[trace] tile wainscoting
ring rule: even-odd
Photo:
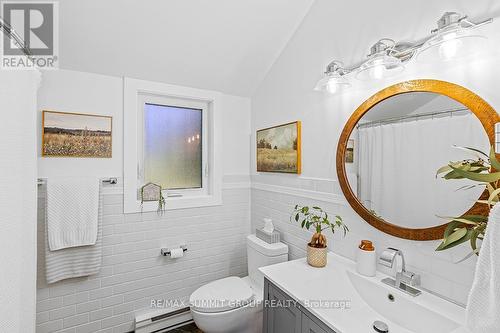
[[[331,251],[354,260],[357,245],[361,239],[372,239],[378,251],[389,246],[398,247],[404,251],[409,269],[421,274],[423,286],[460,302],[465,302],[473,277],[475,260],[471,259],[460,264],[453,263],[466,253],[466,248],[440,253],[433,252],[437,242],[417,242],[402,240],[380,232],[369,225],[357,216],[344,199],[335,180],[269,175],[256,175],[251,178],[234,175],[225,177],[223,194],[224,204],[220,206],[168,211],[161,218],[154,213],[122,214],[122,189],[118,187],[109,187],[103,190],[103,264],[100,273],[95,276],[67,280],[51,285],[45,284],[45,270],[43,258],[44,236],[43,230],[44,202],[44,190],[39,191],[38,253],[37,333],[54,332],[61,333],[94,332],[119,333],[131,331],[133,327],[134,313],[150,308],[152,299],[186,299],[192,291],[206,282],[231,275],[243,276],[247,274],[245,236],[261,225],[263,217],[271,217],[282,234],[282,240],[290,246],[290,260],[306,256],[305,247],[312,233],[301,229],[288,219],[294,204],[316,204],[324,208],[331,214],[341,215],[352,231],[345,238],[327,233]],[[159,248],[176,246],[185,241],[189,249],[186,256],[176,261],[159,256]],[[379,270],[389,273],[382,266]]]
[[[224,178],[223,205],[219,206],[167,211],[161,218],[155,212],[123,215],[123,196],[121,187],[106,187],[103,192],[103,261],[100,273],[94,276],[66,280],[50,285],[46,285],[43,255],[44,243],[44,190],[39,191],[38,251],[37,333],[55,332],[59,333],[106,332],[122,333],[133,331],[134,312],[150,309],[152,299],[169,300],[185,299],[198,287],[210,281],[232,275],[243,276],[247,275],[246,246],[245,238],[250,231],[250,194],[248,176],[229,176]],[[176,260],[160,256],[160,247],[176,247],[182,242],[187,243],[188,251],[184,257]]]
[[[306,245],[313,233],[302,229],[298,224],[290,222],[289,217],[295,204],[308,205],[317,205],[325,209],[330,215],[335,214],[342,216],[350,231],[345,239],[339,232],[332,236],[331,232],[326,232],[330,248],[334,252],[355,261],[357,247],[361,239],[369,239],[373,241],[379,254],[385,248],[390,246],[400,248],[404,253],[408,269],[422,275],[422,286],[461,303],[465,303],[473,280],[476,259],[473,258],[459,264],[454,263],[465,256],[469,252],[466,244],[451,251],[435,252],[438,242],[434,241],[420,242],[404,240],[385,234],[373,228],[355,213],[344,198],[336,180],[301,177],[290,177],[286,175],[253,175],[252,179],[251,202],[252,230],[263,225],[262,218],[271,216],[277,229],[281,232],[282,240],[290,246],[290,260],[306,256]],[[385,273],[393,274],[384,267],[378,266],[379,270]]]

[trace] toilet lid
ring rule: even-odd
[[[250,286],[239,277],[234,277],[234,276],[217,280],[209,283],[195,290],[190,297],[190,306],[193,310],[201,312],[221,312],[241,307],[247,305],[253,300],[254,296]]]

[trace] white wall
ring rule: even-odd
[[[49,285],[45,281],[43,249],[44,243],[44,189],[39,190],[38,233],[39,262],[38,267],[37,333],[50,332],[127,332],[133,329],[134,313],[149,309],[151,299],[176,299],[188,297],[192,291],[206,282],[231,275],[246,275],[246,248],[245,237],[250,231],[250,200],[249,181],[250,149],[250,99],[223,94],[223,164],[223,205],[218,206],[167,211],[161,218],[155,213],[133,214],[123,214],[123,190],[120,184],[116,186],[107,186],[103,191],[104,198],[103,221],[103,265],[100,274],[86,278],[72,279]],[[38,176],[53,179],[57,177],[73,176],[122,177],[123,169],[123,100],[123,78],[71,71],[59,70],[44,73],[38,100],[39,138],[41,129],[41,110],[47,110],[109,115],[113,116],[113,157],[109,159],[69,158],[47,158],[38,156]],[[188,251],[185,257],[176,261],[159,256],[160,247],[177,247],[182,241],[188,245]],[[40,141],[36,149],[40,150]]]
[[[101,271],[96,275],[82,278],[70,279],[47,285],[45,281],[44,248],[45,235],[43,230],[45,192],[41,189],[39,201],[38,263],[37,326],[37,333],[71,332],[106,333],[111,331],[119,333],[132,331],[135,313],[158,310],[151,308],[151,300],[186,300],[195,289],[211,281],[232,275],[245,276],[247,271],[245,236],[249,233],[250,223],[249,203],[250,193],[248,188],[223,189],[224,205],[218,206],[167,211],[161,218],[155,212],[130,214],[123,214],[123,199],[121,188],[110,186],[103,190],[103,254]],[[183,258],[174,260],[160,255],[160,247],[177,247],[182,243],[187,244],[188,250]]]
[[[41,124],[41,111],[46,110],[107,115],[113,117],[113,154],[111,159],[73,158],[59,158],[41,157],[41,126],[38,126],[38,154],[39,158],[38,175],[42,177],[68,176],[81,173],[91,176],[110,176],[121,177],[123,168],[123,79],[119,77],[107,76],[75,71],[60,70],[44,72],[42,85],[38,95],[38,120]],[[224,175],[249,175],[249,155],[250,147],[249,143],[250,129],[250,99],[231,95],[223,95],[222,101],[225,112],[223,116],[224,139],[223,154]]]
[[[16,333],[33,332],[35,323],[36,240],[36,154],[34,148],[35,144],[36,124],[36,91],[39,80],[39,73],[32,71],[0,71],[0,108],[2,112],[2,120],[0,124],[0,154],[1,158],[0,169],[0,210],[1,214],[0,223],[2,227],[0,234],[0,262],[2,266],[0,276],[0,331]]]
[[[72,71],[58,70],[44,72],[38,96],[38,119],[39,123],[38,130],[38,177],[63,177],[81,174],[90,176],[105,177],[110,176],[121,177],[123,156],[123,119],[122,115],[123,93],[123,78],[107,76]],[[113,133],[112,140],[113,150],[111,159],[73,158],[63,158],[41,157],[41,113],[44,110],[93,114],[113,116]]]
[[[500,70],[498,63],[500,21],[481,28],[488,36],[493,52],[481,54],[470,62],[462,60],[455,63],[422,65],[409,64],[402,75],[384,81],[354,82],[350,90],[341,95],[327,96],[312,90],[328,62],[334,59],[343,60],[348,64],[362,59],[372,44],[382,37],[391,37],[397,39],[415,39],[426,35],[445,10],[457,10],[475,17],[486,18],[498,12],[499,4],[486,1],[440,1],[426,2],[425,6],[420,2],[390,0],[381,2],[363,2],[363,8],[356,8],[361,2],[334,2],[326,0],[317,0],[291,40],[252,99],[252,130],[295,120],[302,120],[302,158],[303,172],[302,176],[259,174],[252,175],[252,226],[260,226],[262,217],[271,216],[277,221],[278,228],[284,231],[284,238],[292,247],[292,258],[303,256],[308,233],[288,223],[289,213],[294,203],[318,203],[324,205],[330,213],[340,213],[352,231],[346,239],[336,238],[330,243],[334,251],[353,259],[359,239],[373,239],[378,251],[388,246],[400,247],[405,253],[412,269],[422,274],[424,286],[460,301],[464,302],[473,277],[474,260],[458,265],[451,263],[467,250],[466,246],[458,250],[439,253],[433,252],[438,242],[417,242],[402,240],[382,233],[370,226],[355,213],[346,202],[338,185],[335,166],[336,149],[340,133],[347,119],[358,106],[370,96],[389,85],[406,80],[422,78],[444,80],[459,84],[475,92],[495,108],[500,108],[500,96],[497,88],[500,83]],[[255,170],[255,143],[252,139],[252,171]]]

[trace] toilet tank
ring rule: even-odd
[[[270,244],[258,238],[254,234],[247,236],[247,252],[248,270],[249,276],[253,285],[263,290],[264,280],[264,276],[257,268],[288,261],[288,246],[282,242],[278,243]]]

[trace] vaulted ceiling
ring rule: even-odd
[[[314,0],[254,0],[250,1],[232,0],[65,0],[59,2],[60,38],[60,68],[118,76],[124,76],[215,90],[237,95],[251,96],[301,22]]]

